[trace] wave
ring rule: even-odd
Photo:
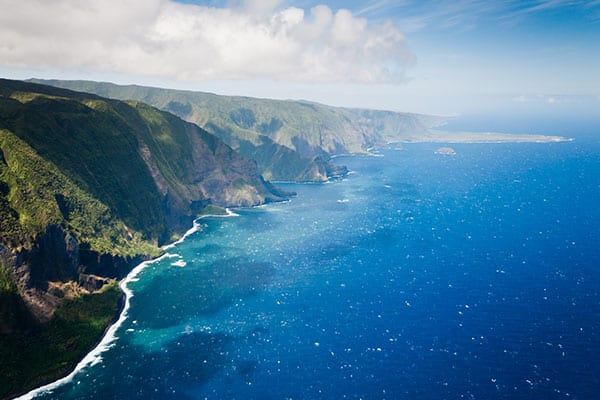
[[[201,229],[201,225],[198,221],[202,219],[210,217],[215,218],[236,217],[240,215],[232,211],[228,208],[225,208],[226,214],[224,215],[216,215],[210,214],[201,216],[193,221],[193,226],[187,231],[185,233],[181,238],[174,242],[168,245],[163,246],[163,251],[174,247],[181,243],[189,236],[195,233]]]
[[[181,260],[174,261],[176,262],[171,263],[171,266],[182,267],[184,267],[188,264],[185,261],[180,259]]]
[[[134,295],[133,291],[128,287],[128,283],[138,281],[137,276],[149,265],[169,258],[180,257],[180,255],[166,252],[165,254],[155,259],[143,262],[136,266],[118,285],[125,295],[125,303],[117,321],[113,325],[109,326],[100,342],[77,364],[73,371],[66,376],[55,381],[32,390],[27,393],[16,398],[15,400],[29,400],[45,393],[52,393],[52,391],[65,384],[72,382],[76,375],[84,369],[96,365],[102,361],[102,354],[114,346],[114,342],[118,339],[116,332],[120,328],[127,318],[131,299]],[[163,247],[163,251],[169,249],[184,241],[188,236],[198,231],[202,227],[198,222],[201,218],[214,217],[234,217],[240,215],[233,212],[229,209],[226,209],[227,215],[210,215],[202,216],[193,221],[193,225],[180,239],[175,242]]]
[[[167,258],[173,257],[173,254],[167,253],[153,260],[143,262],[135,267],[118,285],[125,294],[125,303],[118,320],[108,328],[104,336],[94,349],[87,354],[77,365],[73,371],[68,375],[53,382],[37,388],[17,398],[19,400],[25,400],[32,399],[43,393],[50,393],[55,389],[67,383],[71,382],[76,375],[85,368],[89,366],[94,366],[102,361],[102,354],[114,346],[114,341],[118,338],[115,334],[127,318],[130,305],[130,300],[133,295],[132,290],[128,288],[127,284],[138,280],[137,275],[149,265]]]

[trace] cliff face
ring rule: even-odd
[[[183,121],[169,113],[165,113],[141,103],[110,100],[91,95],[20,82],[4,81],[1,86],[0,125],[28,144],[37,154],[57,167],[80,188],[110,208],[129,228],[141,232],[146,240],[168,241],[171,233],[186,229],[198,206],[211,203],[221,206],[244,206],[255,205],[281,198],[262,182],[259,172],[251,160],[235,152],[221,141],[195,125]]]
[[[141,103],[110,100],[93,95],[24,82],[0,80],[0,263],[5,272],[2,279],[7,282],[11,280],[36,319],[43,321],[50,319],[62,299],[97,290],[111,279],[123,277],[133,264],[148,256],[160,254],[157,246],[173,239],[188,229],[193,218],[208,204],[224,207],[257,205],[283,199],[282,194],[262,179],[254,162],[234,151],[222,141],[195,125]]]
[[[343,173],[344,169],[336,169],[329,161],[331,156],[352,153],[366,153],[368,149],[421,136],[427,133],[430,128],[444,122],[441,118],[417,114],[333,107],[304,101],[285,101],[215,95],[206,93],[145,87],[133,85],[126,86],[86,81],[64,81],[51,80],[42,82],[55,86],[84,91],[122,100],[133,99],[147,103],[199,125],[220,138],[234,148],[256,161],[263,176],[271,180],[321,181],[332,175]]]
[[[15,283],[15,293],[20,296],[27,311],[37,321],[46,322],[51,320],[57,308],[65,298],[72,298],[83,294],[96,292],[115,279],[123,278],[129,271],[132,266],[149,258],[145,255],[135,255],[121,256],[93,251],[85,246],[81,249],[75,238],[61,226],[49,225],[45,232],[40,234],[28,248],[22,247],[16,250],[0,243],[0,263],[9,275],[4,278]],[[0,331],[9,332],[14,329],[8,321],[3,321],[0,317]]]
[[[208,205],[224,207],[250,206],[281,200],[286,196],[262,178],[254,161],[236,152],[219,139],[193,124],[142,103],[124,102],[42,85],[0,79],[0,399],[63,375],[91,346],[118,309],[119,292],[115,282],[126,275],[134,264],[161,253],[159,246],[176,238],[188,229],[193,219]]]

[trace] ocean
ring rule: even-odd
[[[39,398],[80,399],[598,399],[600,383],[600,130],[550,126],[540,133],[576,137],[571,143],[451,144],[457,155],[435,154],[441,144],[404,144],[401,149],[384,149],[375,156],[346,156],[335,159],[353,172],[345,178],[325,184],[283,184],[282,188],[298,193],[288,202],[234,211],[237,216],[202,218],[185,239],[168,249],[168,256],[138,269],[126,285],[132,294],[125,314],[102,353],[60,385],[40,394]],[[463,123],[470,128],[478,122]]]

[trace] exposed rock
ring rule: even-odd
[[[53,225],[48,227],[45,233],[37,238],[30,250],[24,247],[19,250],[12,250],[4,245],[0,244],[0,263],[14,272],[14,277],[18,290],[25,304],[31,313],[38,321],[43,322],[50,320],[62,299],[72,297],[78,294],[94,292],[113,280],[123,278],[133,267],[148,258],[144,256],[132,257],[126,257],[103,254],[89,250],[89,246],[80,246],[74,238],[61,227]]]
[[[80,263],[79,256],[79,245],[72,235],[65,231],[63,227],[51,225],[47,227],[45,233],[37,238],[30,250],[23,252],[23,264],[29,265],[29,279],[24,286],[28,288],[45,288],[47,281],[59,281],[63,282],[76,279]]]
[[[108,284],[114,280],[91,274],[85,274],[81,273],[79,277],[79,286],[89,292],[94,292],[100,290],[104,285]]]
[[[435,152],[435,154],[448,155],[455,155],[457,154],[453,148],[449,147],[440,147],[442,148],[438,148]]]

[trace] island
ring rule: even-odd
[[[449,147],[439,147],[435,152],[435,154],[448,155],[456,155],[456,151],[453,148]]]

